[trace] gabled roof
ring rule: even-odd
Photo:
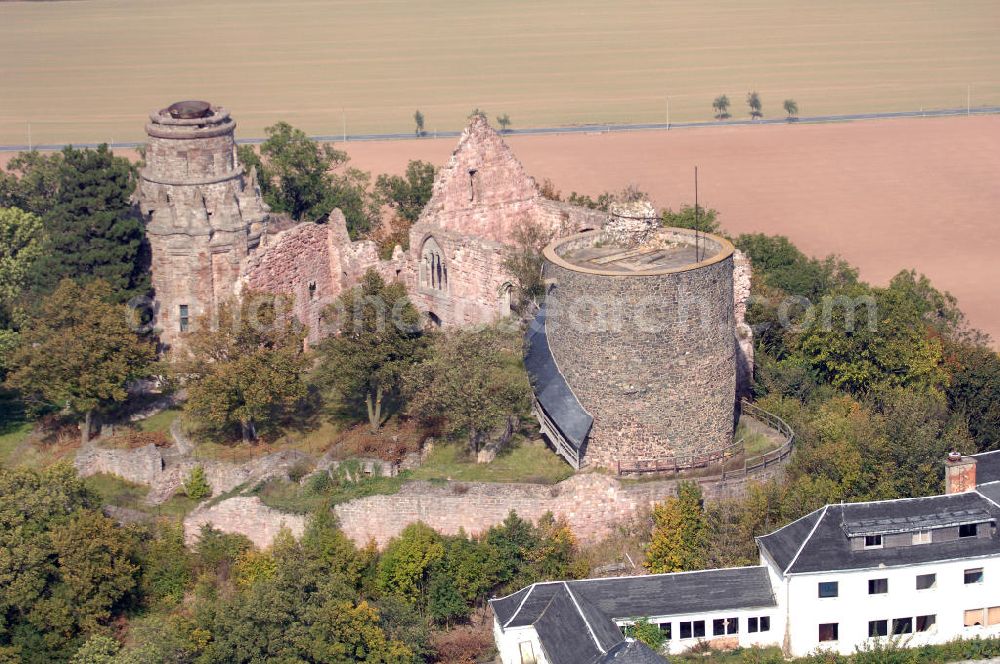
[[[1000,539],[994,531],[988,538],[980,537],[928,544],[852,551],[846,530],[851,530],[850,524],[869,524],[878,522],[887,524],[914,523],[913,531],[925,527],[942,527],[953,525],[951,516],[976,514],[973,523],[1000,519],[1000,508],[973,490],[967,493],[900,500],[830,505],[757,540],[763,551],[786,573],[793,574],[909,565],[938,561],[1000,554]]]
[[[665,664],[666,660],[642,644],[636,646],[626,639],[617,625],[585,595],[579,591],[579,582],[553,582],[533,585],[505,598],[490,600],[501,628],[533,626],[547,661],[554,664]]]
[[[978,454],[971,456],[977,460],[976,474],[978,483],[982,484],[1000,481],[1000,450]]]
[[[607,618],[623,620],[636,617],[648,617],[678,615],[747,608],[768,608],[776,605],[766,569],[761,566],[663,574],[580,580],[574,581],[537,583],[508,597],[490,600],[501,627],[533,625],[549,600],[564,583],[573,593],[595,607]]]
[[[1000,481],[997,481],[979,485],[976,490],[980,494],[989,500],[999,508],[1000,508]]]

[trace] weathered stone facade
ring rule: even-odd
[[[145,168],[141,171],[137,195],[141,210],[147,219],[146,232],[152,251],[152,282],[155,293],[154,323],[166,348],[175,345],[197,316],[214,313],[220,301],[232,296],[241,274],[243,261],[258,244],[267,222],[269,212],[261,197],[255,174],[246,175],[236,159],[235,123],[224,108],[183,102],[151,114],[146,130],[148,138]]]
[[[731,446],[736,417],[736,351],[733,285],[733,246],[722,237],[700,235],[706,258],[696,263],[662,269],[639,270],[588,267],[564,257],[599,246],[607,240],[601,230],[555,241],[545,249],[545,277],[552,284],[546,300],[548,313],[545,331],[554,360],[584,409],[595,418],[582,463],[613,468],[641,459],[672,459],[682,467]],[[665,246],[694,245],[692,230],[666,229]],[[630,257],[641,248],[619,254]],[[653,247],[646,254],[658,255]]]
[[[190,546],[196,543],[203,525],[210,525],[221,532],[245,535],[256,546],[262,549],[270,546],[282,529],[287,529],[294,538],[300,538],[305,530],[306,516],[280,512],[264,505],[257,497],[239,496],[222,501],[214,505],[197,509],[185,518],[183,523],[186,543]]]

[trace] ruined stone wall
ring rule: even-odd
[[[457,534],[460,529],[471,535],[477,535],[502,522],[512,510],[524,519],[536,520],[547,512],[566,519],[577,538],[583,542],[595,542],[609,535],[615,525],[643,514],[656,503],[676,494],[677,480],[666,480],[626,483],[602,474],[584,472],[553,486],[521,484],[475,483],[450,483],[444,486],[421,482],[406,483],[398,494],[373,496],[337,505],[335,509],[341,529],[360,546],[373,539],[382,547],[411,523],[420,521],[445,534]],[[749,481],[764,481],[781,474],[784,468],[777,463],[751,478],[699,482],[706,500],[742,497]]]
[[[107,449],[91,445],[81,449],[75,458],[74,464],[80,477],[86,477],[97,474],[108,474],[115,475],[130,482],[151,486],[161,478],[164,466],[162,454],[156,446],[150,444],[137,449]]]
[[[745,319],[751,295],[752,265],[749,256],[737,249],[733,256],[734,311],[737,346],[737,398],[749,398],[752,393],[754,358],[753,331]]]
[[[210,507],[196,509],[185,518],[183,523],[186,543],[190,546],[196,544],[202,526],[208,523],[221,532],[244,535],[259,548],[265,548],[271,545],[281,530],[286,528],[297,539],[305,532],[306,516],[280,512],[266,506],[256,497],[245,497],[241,496],[222,501]]]
[[[556,282],[547,295],[547,337],[554,359],[583,407],[595,418],[582,463],[612,468],[639,459],[676,459],[678,463],[721,450],[732,444],[735,416],[736,372],[734,327],[732,246],[716,237],[719,257],[713,262],[689,269],[664,273],[636,275],[609,274],[568,265],[546,253],[545,277]],[[580,242],[594,242],[594,237],[578,236]]]

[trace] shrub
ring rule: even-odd
[[[203,500],[212,495],[212,489],[205,476],[204,469],[201,465],[197,465],[192,470],[186,481],[183,484],[183,488],[186,495],[193,500]]]

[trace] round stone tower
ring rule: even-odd
[[[583,465],[597,465],[625,472],[658,463],[662,466],[693,467],[718,458],[732,442],[736,412],[736,347],[733,288],[733,245],[722,237],[644,222],[642,209],[614,209],[605,228],[556,240],[545,248],[545,276],[550,288],[546,300],[545,332],[554,363],[584,410],[594,418],[581,458]]]
[[[269,210],[262,200],[255,172],[246,175],[237,160],[234,133],[236,124],[226,109],[199,101],[183,101],[151,114],[147,126],[146,166],[140,173],[138,198],[152,252],[152,281],[154,289],[154,321],[163,345],[169,348],[182,342],[184,333],[192,329],[197,316],[214,312],[221,301],[234,295],[243,261],[259,242],[267,221]]]

